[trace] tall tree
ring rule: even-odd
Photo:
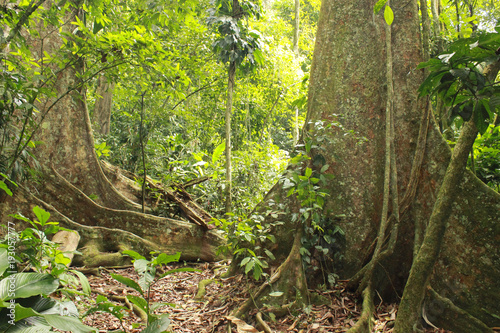
[[[42,13],[51,19],[47,20],[40,14],[35,15],[33,26],[38,30],[33,34],[21,25],[24,38],[33,50],[29,64],[36,64],[33,82],[42,77],[38,70],[48,76],[55,72],[57,78],[46,95],[36,98],[35,128],[22,140],[39,143],[32,151],[39,165],[37,179],[25,182],[13,197],[7,197],[0,207],[0,214],[5,221],[12,212],[29,212],[32,204],[41,205],[63,224],[80,232],[84,243],[92,244],[86,248],[101,251],[114,251],[125,248],[134,248],[143,250],[182,251],[184,256],[191,259],[204,258],[210,260],[215,258],[215,245],[221,241],[220,237],[195,225],[139,213],[140,206],[128,199],[114,188],[105,175],[96,156],[88,111],[85,99],[85,83],[101,72],[125,62],[124,53],[134,50],[142,50],[153,42],[150,37],[141,33],[141,27],[137,26],[114,40],[133,44],[102,43],[97,51],[107,55],[107,61],[95,63],[84,70],[82,54],[97,49],[90,42],[100,38],[87,40],[73,31],[86,32],[84,22],[77,17],[81,12],[80,3],[68,2],[65,6],[64,17],[58,17],[61,13],[56,5],[46,3]],[[178,237],[170,237],[174,234],[185,235],[189,240]],[[140,58],[141,54],[134,54],[129,61]],[[161,55],[157,47],[151,53]],[[80,25],[77,31],[71,23]],[[109,35],[102,38],[109,43]],[[16,59],[21,63],[25,59]],[[12,126],[19,125],[13,122]]]
[[[345,244],[333,259],[339,276],[350,279],[354,288],[361,286],[360,292],[370,286],[386,300],[402,294],[416,253],[419,249],[437,198],[441,199],[439,191],[451,157],[450,149],[438,130],[425,98],[418,98],[418,90],[425,74],[417,68],[422,59],[417,1],[390,1],[394,20],[389,31],[381,14],[373,18],[373,1],[355,2],[346,0],[323,2],[321,11],[311,72],[306,129],[318,137],[326,135],[321,147],[311,150],[310,158],[318,172],[322,169],[334,178],[325,187],[331,195],[325,199],[323,220],[330,223],[323,228],[341,228],[345,233]],[[447,223],[447,231],[442,239],[438,258],[428,279],[439,297],[429,296],[429,302],[425,303],[427,319],[434,324],[458,332],[466,332],[478,322],[484,322],[476,331],[498,325],[500,276],[497,264],[500,250],[494,245],[500,232],[498,228],[500,201],[499,194],[488,188],[468,171],[462,176],[456,174],[460,182]],[[287,257],[293,237],[301,232],[302,226],[290,222],[275,231],[278,245],[276,255],[280,258]],[[394,149],[394,167],[397,180],[389,192],[389,200],[398,204],[387,208],[384,202],[384,179],[387,172],[384,159],[387,149]],[[276,184],[261,207],[266,207],[271,199],[288,203],[291,212],[297,212],[296,202],[287,198],[282,184]],[[354,331],[368,332],[371,315],[368,308],[366,323]],[[394,148],[386,148],[391,135],[388,125],[394,127]],[[389,101],[393,110],[393,119],[387,119],[386,111]],[[317,126],[322,123],[336,124],[325,132]],[[387,221],[387,228],[380,228],[381,221]],[[476,319],[464,319],[465,312]],[[369,292],[363,295],[372,303]],[[478,252],[482,258],[468,254]],[[392,95],[388,86],[395,87]],[[294,221],[292,217],[279,220]],[[460,322],[450,318],[463,318]]]
[[[226,198],[225,205],[227,213],[232,211],[232,169],[231,165],[232,161],[231,156],[231,116],[233,105],[233,98],[236,69],[247,59],[251,66],[262,62],[262,56],[259,49],[259,34],[241,23],[240,19],[252,16],[259,17],[260,13],[259,6],[250,1],[244,1],[234,0],[219,0],[214,2],[215,7],[210,9],[210,16],[207,21],[211,26],[216,26],[221,38],[214,43],[214,49],[219,55],[220,61],[228,65],[228,84],[226,105],[225,112],[225,133],[226,179]]]

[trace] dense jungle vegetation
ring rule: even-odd
[[[494,332],[499,330],[496,259],[480,257],[484,252],[496,253],[498,247],[466,242],[465,261],[475,256],[482,266],[474,272],[458,273],[478,277],[472,282],[461,276],[449,280],[431,274],[437,261],[441,266],[459,247],[443,239],[448,219],[470,225],[467,218],[452,209],[481,210],[468,201],[455,201],[455,193],[471,193],[461,170],[447,193],[437,192],[452,172],[468,132],[472,142],[462,155],[468,170],[486,185],[480,191],[492,199],[484,206],[496,207],[500,185],[500,92],[498,69],[500,53],[500,4],[491,0],[418,0],[418,40],[408,42],[400,22],[406,7],[400,0],[365,1],[357,8],[345,1],[286,0],[140,0],[4,1],[0,4],[1,79],[0,84],[0,217],[2,221],[0,252],[0,332],[98,331],[82,323],[82,318],[104,312],[119,319],[121,331],[164,332],[172,329],[170,317],[156,310],[166,305],[154,299],[152,290],[171,275],[200,272],[201,266],[183,262],[233,260],[225,275],[244,274],[251,295],[222,317],[243,332],[259,332],[241,320],[255,307],[268,309],[264,320],[256,314],[263,330],[270,332],[264,321],[278,323],[279,316],[311,312],[312,287],[339,296],[344,285],[363,301],[355,321],[337,331],[407,333],[435,325],[460,332]],[[361,36],[355,45],[341,35],[354,13],[366,15],[364,22],[384,41],[366,64],[360,59],[329,59],[320,52],[326,40],[339,47],[364,44]],[[131,265],[134,271],[122,274],[113,271],[108,277],[133,292],[119,301],[101,292],[84,311],[74,305],[92,293],[87,267]],[[374,299],[386,297],[412,315],[382,328],[373,323]],[[344,202],[333,182],[349,186],[376,201],[364,216],[370,227],[354,224],[354,216],[366,207],[359,198]],[[387,70],[376,90],[365,92],[362,79],[347,80],[360,74],[359,67]],[[429,145],[446,140],[445,154],[421,151],[421,161],[396,170],[401,160],[418,160],[422,131]],[[347,98],[312,76],[333,77],[345,65],[341,80],[353,90]],[[491,282],[492,299],[479,308],[463,305],[481,298],[459,289],[468,283],[485,287],[476,293],[483,295]],[[492,224],[476,227],[498,241],[498,210],[486,208],[483,218]],[[390,111],[404,95],[426,103],[421,112]],[[358,109],[359,95],[387,105],[387,115]],[[428,239],[437,244],[431,262],[415,273]],[[412,220],[425,219],[429,224],[408,227],[403,216],[413,202]],[[423,75],[411,81],[419,90],[398,86],[397,76]],[[353,120],[356,116],[343,110],[345,101],[357,112],[366,112],[363,127]],[[435,316],[424,309],[423,295],[441,307]],[[407,297],[415,275],[424,274],[421,288]],[[396,65],[407,58],[422,60],[404,72]],[[217,279],[211,276],[200,282],[198,294]],[[382,168],[378,175],[364,169],[365,162]],[[380,193],[360,183],[370,176]],[[401,44],[419,45],[416,57]],[[454,237],[467,228],[450,223]],[[126,327],[133,310],[137,319],[134,328]],[[398,186],[412,189],[398,200]],[[338,110],[323,111],[323,105],[338,103]],[[68,241],[73,229],[80,234],[71,246]],[[439,202],[446,202],[439,225]],[[439,132],[438,140],[431,134],[434,121]],[[383,260],[397,255],[392,268]],[[309,332],[320,332],[319,324],[307,327]],[[347,150],[352,149],[352,162],[343,157]],[[407,136],[408,142],[398,146],[398,138]],[[365,151],[370,156],[361,162],[357,158]],[[360,248],[347,255],[353,242]],[[420,194],[412,180],[420,180]],[[411,242],[407,250],[393,250]],[[219,322],[211,327],[214,332],[222,327]],[[412,126],[416,133],[401,133]],[[449,281],[460,280],[460,288]],[[60,249],[60,242],[72,249]]]

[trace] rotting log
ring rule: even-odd
[[[200,183],[209,179],[209,177],[202,177],[180,185],[179,184],[170,186],[172,190],[166,188],[148,176],[146,179],[149,190],[162,194],[164,198],[177,205],[184,215],[182,216],[192,223],[196,224],[207,230],[213,229],[214,225],[208,223],[212,220],[212,216],[196,203],[192,198],[184,189],[188,187]],[[123,170],[106,162],[100,162],[107,177],[112,180],[114,186],[125,192],[129,198],[139,198],[141,195],[140,187],[135,183],[134,179],[140,179],[140,177],[131,172]]]

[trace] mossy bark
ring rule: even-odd
[[[418,326],[422,304],[432,271],[437,260],[441,247],[447,224],[458,189],[466,167],[468,155],[478,133],[477,128],[472,120],[466,123],[462,129],[460,137],[454,149],[452,157],[439,190],[435,204],[427,226],[425,235],[421,246],[413,262],[408,279],[399,308],[395,328],[395,333],[406,333],[416,331]]]
[[[337,273],[343,278],[350,278],[371,259],[381,216],[383,197],[385,131],[386,77],[385,23],[381,14],[373,15],[373,1],[360,1],[339,0],[323,2],[321,11],[311,72],[306,126],[312,129],[315,121],[338,122],[343,126],[334,126],[328,133],[331,143],[322,154],[330,168],[326,172],[335,176],[327,187],[331,195],[325,200],[325,218],[336,219],[345,233],[345,245],[341,252],[343,259],[337,261]],[[407,197],[412,200],[404,204],[394,253],[380,262],[374,270],[373,291],[380,293],[384,300],[395,299],[402,294],[413,262],[416,225],[426,229],[451,157],[451,151],[438,129],[433,117],[429,122],[421,115],[426,112],[427,100],[418,99],[418,88],[424,77],[423,71],[416,69],[422,58],[417,1],[391,0],[391,6],[395,16],[392,28],[394,134],[399,202]],[[437,292],[490,327],[500,326],[500,249],[497,245],[500,234],[500,196],[467,171],[459,179],[455,199],[451,204],[446,230],[441,241],[441,250],[435,265],[431,267],[430,282]],[[277,253],[287,253],[292,238],[290,225],[286,225],[282,230],[278,230],[278,243],[273,250]],[[286,197],[278,183],[261,205],[265,206],[273,199]],[[418,163],[416,178],[412,174],[414,156],[424,153]],[[418,148],[420,127],[425,129],[423,149]],[[435,308],[426,312],[427,316],[439,315]],[[446,328],[446,321],[439,321]],[[408,196],[407,191],[415,191]]]

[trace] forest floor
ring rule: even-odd
[[[153,286],[151,292],[151,301],[169,303],[173,304],[162,306],[154,312],[159,314],[168,313],[171,321],[170,332],[197,332],[204,333],[229,332],[227,315],[249,297],[248,290],[257,290],[253,281],[242,275],[224,279],[219,276],[228,268],[222,263],[189,264],[200,272],[182,272],[166,276]],[[360,306],[344,288],[345,282],[340,281],[334,290],[310,290],[320,295],[326,305],[313,305],[297,313],[273,320],[263,312],[263,317],[273,332],[318,333],[323,332],[346,332],[356,321],[360,314]],[[131,267],[119,269],[99,269],[99,275],[87,275],[93,292],[90,296],[76,302],[81,312],[94,305],[98,294],[106,295],[111,300],[112,296],[138,295],[138,293],[113,279],[109,273],[119,274],[137,281],[138,276]],[[141,320],[130,310],[123,320],[124,324],[122,328],[118,319],[107,313],[94,313],[84,318],[84,323],[105,332],[125,328],[128,333],[140,332],[144,327],[135,328]],[[391,332],[397,310],[397,306],[390,304],[380,304],[376,306],[377,312],[374,332]],[[200,300],[195,300],[199,282],[210,278],[216,281],[206,286],[206,295]],[[256,328],[240,332],[259,332],[264,330],[255,323],[255,309],[246,323]],[[425,332],[448,332],[443,330],[430,329]],[[234,323],[232,332],[237,332]],[[182,265],[177,263],[176,268]]]

